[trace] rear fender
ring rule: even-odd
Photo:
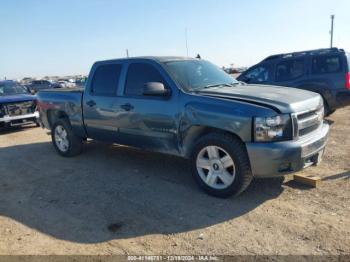
[[[80,137],[85,138],[87,137],[85,130],[81,124],[81,120],[75,121],[74,122],[74,118],[73,118],[66,113],[65,111],[61,110],[52,109],[47,111],[47,119],[49,126],[50,130],[51,129],[54,123],[59,120],[64,119],[70,124],[75,134]]]

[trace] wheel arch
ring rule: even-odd
[[[48,122],[50,129],[51,129],[53,125],[56,121],[60,119],[64,119],[68,121],[69,125],[70,123],[70,121],[68,116],[65,112],[61,110],[52,109],[47,111],[47,116]]]
[[[230,131],[215,127],[200,125],[193,125],[185,131],[183,136],[182,137],[181,142],[181,146],[183,154],[184,157],[189,158],[190,158],[191,154],[196,143],[200,138],[210,133],[217,133],[226,134],[236,138],[237,139],[244,144],[245,144],[241,137],[235,133]]]

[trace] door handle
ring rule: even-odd
[[[134,108],[131,104],[127,103],[128,104],[124,104],[120,106],[120,107],[126,111],[129,111],[133,109]]]
[[[87,105],[91,107],[95,106],[96,104],[97,103],[93,100],[89,100],[91,101],[86,102]]]

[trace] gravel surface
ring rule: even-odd
[[[49,137],[43,129],[34,127],[4,131],[0,135],[0,254],[164,254],[350,254],[350,107],[338,111],[330,117],[331,132],[324,160],[320,166],[306,169],[303,173],[321,176],[323,180],[317,189],[300,185],[292,181],[292,177],[255,180],[246,192],[237,198],[219,199],[208,196],[200,191],[192,179],[188,162],[180,158],[140,151],[115,145],[109,145],[90,141],[85,145],[83,154],[73,158],[61,158],[54,150]]]

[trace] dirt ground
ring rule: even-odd
[[[331,132],[324,160],[320,166],[307,169],[302,172],[320,175],[323,179],[320,187],[313,189],[296,184],[291,178],[255,180],[246,192],[237,198],[217,199],[202,193],[191,178],[189,164],[184,159],[158,154],[151,154],[123,147],[92,142],[85,145],[83,155],[68,159],[60,157],[53,149],[49,137],[43,129],[31,127],[2,132],[0,136],[0,254],[164,254],[329,254],[350,254],[350,107],[338,111],[330,117]]]

